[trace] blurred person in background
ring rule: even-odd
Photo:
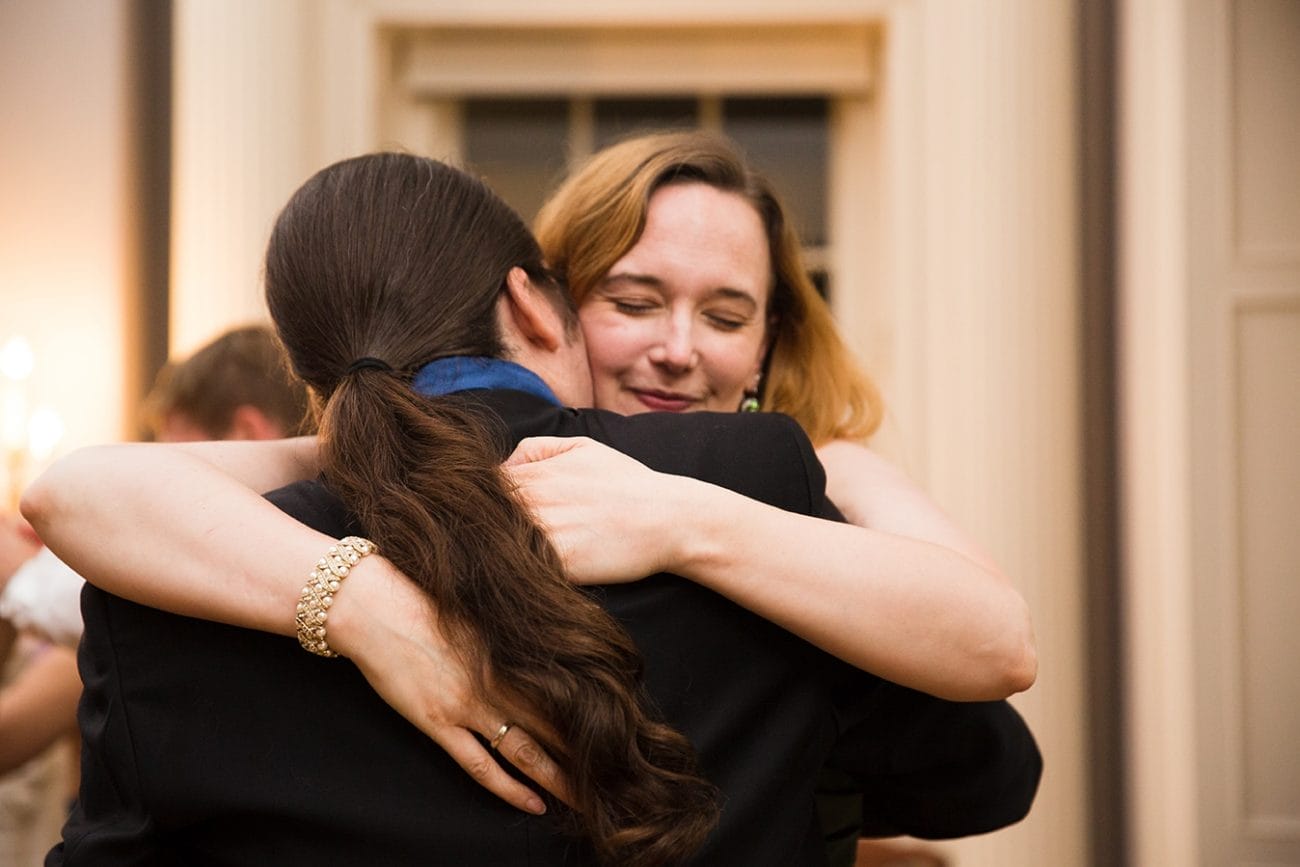
[[[0,867],[31,867],[40,863],[51,842],[57,839],[70,792],[70,751],[51,748],[76,732],[75,707],[81,689],[73,648],[60,646],[35,633],[19,630],[11,620],[0,617]],[[22,520],[5,514],[0,517],[0,594],[5,592],[14,573],[40,550],[40,543]]]
[[[142,404],[143,438],[164,442],[185,442],[209,440],[272,440],[307,432],[310,425],[306,389],[289,373],[279,343],[269,327],[252,324],[225,332],[182,361],[173,361],[164,366]],[[34,549],[10,570],[11,579],[0,595],[0,617],[19,629],[33,631],[58,644],[74,648],[82,632],[78,600],[83,580],[33,537]]]
[[[143,405],[144,423],[155,440],[169,442],[212,440],[255,440],[276,439],[308,432],[308,399],[304,386],[289,372],[281,348],[271,328],[261,325],[250,325],[229,330],[200,349],[183,362],[165,365]]]

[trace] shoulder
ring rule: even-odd
[[[270,502],[294,518],[320,532],[339,537],[360,532],[360,528],[343,502],[319,479],[300,481],[269,492],[264,495]]]
[[[816,448],[819,459],[828,467],[834,466],[846,472],[850,472],[874,482],[897,484],[908,480],[906,473],[896,464],[861,441],[845,439],[834,439]]]
[[[675,413],[657,412],[625,416],[603,410],[586,409],[575,411],[571,421],[577,432],[625,450],[635,449],[648,455],[706,452],[734,461],[776,453],[785,453],[792,456],[805,448],[811,453],[811,446],[796,421],[780,413],[731,413],[709,412]]]
[[[584,430],[574,431],[603,442],[660,471],[697,478],[770,502],[778,491],[789,500],[785,507],[805,511],[818,506],[824,497],[825,477],[810,441],[796,421],[781,413],[647,413],[628,417],[597,410],[583,410],[578,417]]]

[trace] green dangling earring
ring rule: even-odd
[[[743,393],[743,397],[738,408],[740,412],[756,412],[760,411],[761,407],[759,396],[762,387],[763,371],[761,367],[754,375],[753,384],[750,388],[744,389]]]

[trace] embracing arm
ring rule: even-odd
[[[166,444],[112,444],[81,449],[55,463],[25,491],[21,509],[46,544],[71,567],[97,586],[123,597],[172,612],[282,634],[294,634],[283,612],[293,612],[298,592],[291,581],[318,557],[331,540],[291,518],[256,493],[313,475],[317,470],[313,438],[275,441]]]
[[[968,558],[1002,581],[1010,583],[990,557],[953,522],[934,501],[899,468],[860,443],[835,439],[817,449],[817,456],[827,473],[826,493],[849,523],[943,546]]]
[[[309,569],[335,540],[297,521],[257,493],[318,474],[319,466],[314,438],[277,441],[102,445],[79,450],[55,463],[23,494],[22,511],[51,549],[94,585],[125,598],[170,612],[288,636],[295,635],[294,612]],[[380,696],[442,747],[483,786],[520,809],[542,813],[545,807],[535,794],[503,770],[472,733],[491,739],[503,715],[473,693],[459,657],[441,635],[431,601],[382,556],[369,556],[356,565],[330,611],[328,642],[360,669]],[[554,765],[527,734],[513,728],[499,751],[545,788],[563,798],[565,791]]]
[[[1036,674],[1034,638],[1027,607],[1018,592],[990,555],[972,539],[901,469],[860,443],[836,439],[818,448],[816,454],[826,470],[828,495],[849,522],[857,526],[940,547],[963,559],[966,571],[975,570],[983,579],[997,581],[1003,588],[993,590],[988,603],[1002,602],[1006,631],[1003,635],[1008,693],[1022,691],[1032,685]],[[962,580],[962,569],[946,573],[954,581]],[[983,697],[991,699],[1000,697],[995,692]]]
[[[903,685],[954,701],[998,699],[1029,687],[1035,674],[1032,632],[1024,600],[995,570],[943,545],[891,533],[789,513],[702,481],[654,472],[622,454],[589,440],[540,438],[523,442],[508,464],[521,493],[547,529],[575,580],[590,584],[633,579],[662,570],[689,577],[856,666]]]

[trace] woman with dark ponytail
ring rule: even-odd
[[[278,220],[268,248],[266,278],[267,303],[294,370],[319,399],[323,477],[390,562],[415,579],[437,606],[442,630],[461,653],[479,696],[491,692],[511,720],[538,739],[568,779],[573,810],[565,811],[608,863],[631,865],[675,863],[700,845],[716,816],[712,787],[696,775],[692,749],[684,737],[648,713],[641,692],[641,660],[629,636],[606,611],[569,581],[549,541],[509,492],[499,466],[514,444],[490,427],[481,409],[455,396],[422,396],[411,382],[428,363],[452,355],[496,359],[504,353],[494,308],[510,274],[518,268],[570,320],[567,296],[547,277],[536,242],[516,214],[477,180],[433,160],[384,153],[343,162],[319,174],[297,192]]]

